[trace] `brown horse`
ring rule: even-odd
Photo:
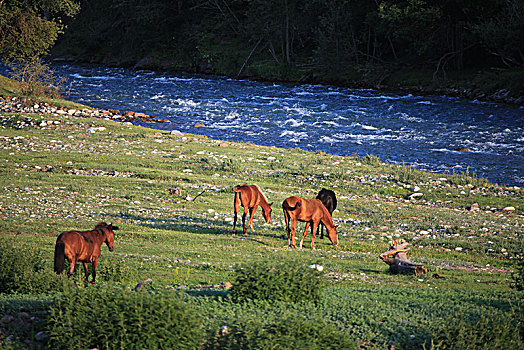
[[[287,235],[288,235],[289,247],[293,246],[293,247],[297,248],[295,240],[295,232],[297,221],[306,222],[304,234],[302,239],[300,242],[300,248],[302,248],[303,243],[310,225],[312,225],[312,237],[311,246],[314,250],[314,241],[317,230],[320,223],[324,224],[327,230],[327,234],[333,245],[338,245],[337,229],[338,225],[335,226],[331,216],[326,208],[319,199],[306,199],[295,196],[293,196],[284,200],[282,205],[285,219]],[[290,229],[289,222],[291,219],[291,227]]]
[[[247,227],[251,226],[251,229],[254,233],[253,218],[255,213],[259,205],[262,207],[263,215],[267,223],[271,222],[270,218],[271,212],[271,206],[274,202],[268,203],[267,199],[261,191],[258,185],[250,185],[245,184],[232,187],[235,195],[234,200],[234,223],[233,232],[236,233],[236,228],[237,214],[241,205],[244,207],[244,212],[242,217],[243,233],[247,235],[247,228],[245,224],[245,219],[249,209],[250,216]]]
[[[58,274],[63,273],[65,260],[66,258],[70,264],[68,274],[68,278],[74,273],[77,261],[83,262],[86,278],[82,280],[87,283],[95,284],[96,272],[99,257],[101,253],[101,244],[106,243],[111,252],[114,248],[114,230],[120,229],[116,226],[102,222],[95,226],[94,230],[88,231],[67,231],[60,234],[57,239],[55,247],[54,258],[54,271]],[[89,274],[88,263],[92,263],[93,275],[92,282],[88,281]]]

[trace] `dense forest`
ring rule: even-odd
[[[55,56],[73,57],[82,61],[103,63],[111,65],[221,74],[269,80],[324,82],[339,84],[358,82],[362,85],[376,86],[395,83],[449,86],[451,82],[466,78],[472,89],[476,84],[485,89],[509,89],[515,97],[523,95],[524,77],[524,0],[295,0],[82,0],[80,13],[68,23],[68,27],[54,51]],[[500,84],[491,87],[482,84]]]

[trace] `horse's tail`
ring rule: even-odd
[[[65,243],[60,241],[56,243],[55,247],[54,256],[54,269],[55,273],[59,274],[63,272],[65,267]]]

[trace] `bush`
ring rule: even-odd
[[[359,349],[358,345],[345,333],[334,326],[326,323],[319,319],[313,320],[308,320],[298,316],[290,316],[288,315],[272,322],[264,323],[258,321],[236,326],[222,326],[210,340],[205,344],[204,349],[219,349],[223,350],[234,349],[278,349],[283,350],[287,349],[291,350],[298,349],[321,349],[325,350],[334,349]]]
[[[117,257],[108,257],[105,255],[100,257],[99,262],[97,268],[97,280],[108,282],[117,283],[121,283],[131,279],[132,275],[132,271],[128,264],[125,263],[121,258]]]
[[[6,236],[2,235],[0,238],[0,293],[41,293],[52,290],[63,290],[70,286],[70,282],[65,277],[56,275],[53,271],[51,266],[46,266],[44,257],[41,252],[35,244],[29,245],[23,244],[20,240],[13,236]]]
[[[159,294],[154,294],[147,292],[134,292],[111,288],[91,287],[66,293],[50,308],[47,323],[47,333],[49,337],[49,347],[55,349],[155,349],[159,348],[170,349],[198,349],[203,340],[202,318],[193,310],[176,294],[166,292]]]
[[[518,291],[523,291],[524,289],[524,259],[520,258],[515,265],[515,270],[512,274],[513,283],[510,286]]]
[[[309,268],[299,261],[287,261],[283,262],[263,262],[247,265],[236,271],[235,281],[231,290],[231,296],[236,302],[254,299],[271,301],[296,302],[303,300],[317,302],[321,299],[325,282],[322,274],[316,269]]]
[[[523,331],[524,327],[522,315],[523,310],[521,306],[517,304],[503,315],[491,315],[487,316],[482,314],[469,317],[462,315],[454,315],[445,320],[440,328],[433,332],[434,335],[431,340],[431,348],[436,349],[520,349],[524,348],[524,336]]]
[[[47,65],[38,60],[33,61],[21,61],[11,64],[11,68],[13,71],[11,78],[20,82],[21,93],[26,96],[34,96],[54,98],[60,98],[60,87],[65,83],[66,79],[57,77],[52,69]]]

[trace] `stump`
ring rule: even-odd
[[[418,275],[428,273],[427,268],[420,264],[414,263],[410,261],[407,257],[406,252],[411,249],[406,247],[410,244],[401,239],[397,239],[399,240],[394,240],[392,244],[386,252],[380,254],[379,258],[387,264],[389,265],[390,272],[395,273],[414,273]]]

